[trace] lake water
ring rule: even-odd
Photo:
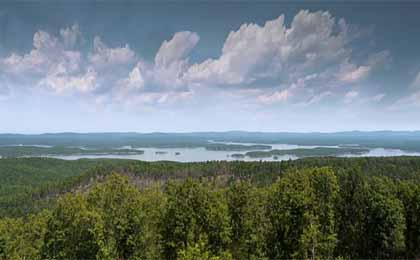
[[[359,155],[344,155],[341,157],[382,157],[401,156],[420,156],[420,153],[416,152],[409,152],[398,149],[391,149],[377,148],[373,148],[367,153]]]
[[[262,158],[253,158],[249,157],[239,158],[232,157],[232,154],[244,154],[248,151],[214,151],[208,150],[203,147],[191,148],[148,148],[137,148],[135,149],[144,151],[144,154],[117,155],[113,154],[93,155],[72,155],[46,156],[49,157],[70,160],[75,160],[83,158],[88,158],[92,159],[99,158],[109,158],[128,159],[148,161],[172,161],[185,162],[220,161],[232,161],[236,160],[245,161],[277,161],[298,159],[298,157],[291,155],[286,155],[274,157]],[[366,153],[358,155],[354,154],[342,155],[339,157],[379,157],[402,156],[420,156],[420,152],[409,152],[398,149],[373,148]],[[288,144],[263,144],[266,145],[270,145],[272,149],[285,150],[301,148],[312,149],[318,147],[326,147],[337,148],[341,146],[312,146]],[[209,141],[211,143],[250,145],[262,145],[259,143],[218,142]],[[15,145],[0,145],[1,146],[30,146],[48,148],[53,147],[51,146],[39,144],[35,145],[26,145],[19,144]],[[130,146],[119,147],[121,148],[134,149]]]
[[[203,147],[196,148],[138,148],[139,150],[143,150],[145,154],[129,155],[79,155],[53,156],[51,157],[69,160],[74,160],[82,158],[111,158],[130,159],[148,161],[161,161],[196,162],[219,160],[231,161],[235,160],[248,161],[277,161],[293,159],[298,159],[298,157],[291,155],[277,156],[276,160],[274,157],[266,158],[253,158],[247,157],[238,159],[231,156],[232,154],[239,153],[245,154],[247,151],[242,151],[238,152],[234,151],[213,151],[207,150]],[[364,157],[401,156],[405,155],[410,156],[420,156],[420,153],[416,153],[408,152],[397,149],[374,148],[367,153],[360,155],[345,155],[341,157]],[[285,150],[290,149],[303,148],[312,149],[316,147],[340,147],[338,146],[309,146],[285,144],[269,144],[274,149]],[[240,143],[222,142],[226,144],[233,144],[254,145],[254,143]],[[131,148],[130,146],[122,148]]]
[[[256,161],[260,160],[271,161],[275,160],[272,158],[266,158],[262,159],[246,157],[242,159],[233,158],[231,155],[237,153],[246,153],[244,152],[220,151],[211,151],[207,150],[203,147],[196,148],[139,148],[139,150],[143,150],[145,154],[127,155],[82,155],[50,156],[56,158],[70,160],[74,160],[82,158],[110,158],[131,159],[147,161],[160,161],[164,160],[168,161],[189,162],[197,162],[219,160],[231,161],[235,160],[250,161]],[[277,160],[282,160],[297,159],[297,156],[292,156],[286,155],[284,156],[279,156]]]

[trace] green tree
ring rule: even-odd
[[[365,255],[362,257],[373,258],[397,258],[405,248],[404,233],[406,227],[405,224],[404,211],[402,202],[397,197],[397,190],[393,181],[386,177],[373,177],[370,183],[369,190],[367,194],[367,209],[365,215],[364,240],[366,248],[364,249]]]
[[[336,214],[337,232],[339,238],[335,254],[351,258],[361,258],[365,256],[366,244],[366,239],[370,239],[365,236],[366,221],[366,217],[368,205],[367,197],[368,199],[369,185],[368,178],[365,174],[361,173],[360,169],[353,168],[345,172],[338,172],[339,180],[340,190],[336,206]]]
[[[99,247],[95,237],[95,227],[96,223],[100,222],[100,216],[89,209],[88,204],[84,196],[79,194],[75,195],[70,194],[63,197],[59,200],[47,224],[47,229],[44,240],[45,240],[41,253],[42,259],[95,259],[98,251]]]
[[[404,206],[404,212],[406,223],[406,227],[404,235],[405,239],[406,253],[406,257],[412,259],[416,259],[420,258],[420,193],[420,186],[419,184],[407,181],[399,183],[399,196]]]
[[[24,218],[20,218],[14,219],[8,218],[0,220],[0,259],[41,259],[40,251],[43,244],[43,240],[46,230],[46,224],[50,216],[48,211],[44,211],[36,215],[31,215]]]
[[[235,259],[262,259],[265,255],[265,249],[264,238],[267,227],[267,219],[264,210],[265,197],[264,190],[255,188],[249,181],[239,181],[231,184],[227,192],[227,198],[232,229],[232,241],[231,243],[232,253]]]
[[[164,255],[166,259],[176,259],[179,252],[198,243],[204,237],[207,241],[207,250],[213,255],[217,255],[226,250],[229,244],[231,232],[229,215],[228,214],[228,207],[220,192],[212,191],[209,186],[190,179],[179,184],[172,182],[168,184],[166,192],[168,199],[165,213],[162,219],[162,238],[164,245]]]
[[[95,186],[89,193],[87,197],[89,208],[92,211],[99,217],[94,229],[96,242],[99,248],[97,257],[101,259],[129,259],[135,256],[140,257],[145,251],[145,213],[142,209],[141,196],[140,191],[133,185],[129,184],[128,178],[124,176],[116,174],[112,174],[106,178],[105,182]]]
[[[332,258],[334,249],[336,244],[336,238],[334,218],[334,206],[339,187],[338,186],[337,178],[332,170],[328,168],[315,168],[304,170],[294,171],[287,174],[274,185],[266,211],[270,221],[270,231],[267,237],[267,241],[268,255],[270,259],[299,258]]]

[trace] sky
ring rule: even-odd
[[[0,133],[89,132],[173,132],[238,130],[280,132],[327,132],[357,130],[420,130],[420,1],[367,1],[363,2],[323,1],[266,2],[178,1],[165,2],[117,1],[5,1],[0,2]]]

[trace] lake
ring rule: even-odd
[[[50,157],[68,160],[74,160],[84,158],[111,158],[130,159],[148,161],[159,161],[163,160],[167,161],[190,162],[197,162],[217,160],[234,161],[234,160],[249,161],[279,161],[292,159],[299,159],[295,155],[289,155],[277,156],[277,158],[272,157],[266,158],[253,158],[249,157],[239,158],[232,157],[232,154],[242,153],[243,154],[248,151],[242,151],[238,152],[232,151],[212,151],[208,150],[203,147],[199,147],[195,148],[136,148],[139,150],[143,150],[145,154],[127,155],[113,155],[109,154],[99,155],[77,155],[55,156]],[[398,149],[373,148],[368,152],[361,155],[343,155],[340,157],[372,157],[405,156],[420,156],[420,153],[408,152]],[[267,144],[272,146],[272,149],[284,150],[300,148],[312,149],[316,147],[332,147],[336,148],[340,146],[310,146],[287,144]],[[218,143],[231,144],[256,145],[256,143],[245,143],[223,142]],[[130,146],[120,147],[123,148],[131,148]]]

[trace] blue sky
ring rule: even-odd
[[[150,3],[117,1],[85,2],[56,1],[29,2],[2,1],[0,8],[0,132],[36,133],[70,131],[80,132],[129,131],[213,131],[234,130],[270,131],[322,131],[363,130],[420,130],[420,2],[309,2],[278,2],[268,3],[246,2],[193,2]]]

